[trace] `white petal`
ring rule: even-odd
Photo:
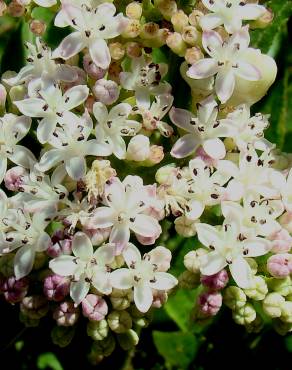
[[[41,252],[45,251],[49,247],[51,239],[49,235],[45,232],[43,232],[38,239],[36,244],[35,245],[35,249],[37,252]],[[38,216],[39,218],[39,215]]]
[[[253,276],[252,271],[249,265],[245,259],[241,257],[237,257],[239,258],[234,259],[230,265],[229,266],[230,271],[233,278],[238,286],[244,289],[250,288],[252,286]]]
[[[83,151],[84,155],[103,156],[109,156],[112,152],[111,146],[108,144],[97,141],[99,140],[92,139],[83,144]]]
[[[103,69],[107,69],[110,63],[111,59],[111,58],[108,47],[106,43],[103,39],[97,39],[89,45],[89,52],[92,59],[95,64],[99,67]]]
[[[203,275],[207,275],[208,276],[213,275],[217,273],[223,269],[227,264],[226,260],[222,255],[215,251],[206,254],[199,257],[200,265],[200,270]]]
[[[243,6],[242,6],[240,10],[240,17],[244,20],[254,20],[258,18],[263,15],[266,11],[266,8],[263,6],[255,4],[247,4]]]
[[[67,90],[63,96],[65,109],[69,111],[70,110],[78,106],[84,102],[87,98],[89,93],[89,88],[85,85],[78,85],[80,86],[75,86]]]
[[[206,58],[198,61],[190,67],[186,73],[187,76],[191,78],[197,79],[201,79],[210,77],[216,74],[217,73],[219,69],[218,64],[214,59],[210,58]]]
[[[188,203],[190,210],[191,211],[186,212],[186,215],[188,219],[194,220],[198,219],[202,214],[205,208],[204,204],[201,202],[197,200],[193,200]]]
[[[16,136],[17,133],[17,141],[19,141],[23,139],[28,132],[30,128],[31,124],[31,119],[28,117],[24,116],[20,116],[15,118],[13,125],[12,130]]]
[[[7,158],[3,156],[2,157],[1,159],[0,157],[0,185],[3,180],[6,173],[7,167]]]
[[[56,127],[57,122],[56,117],[55,115],[48,115],[50,116],[46,117],[39,121],[39,124],[37,128],[37,137],[41,144],[42,143],[43,144],[49,141]]]
[[[100,247],[94,252],[94,256],[97,260],[97,262],[99,265],[103,265],[112,263],[114,259],[115,255],[115,249],[114,245],[112,245],[108,244]]]
[[[53,55],[52,53],[53,58],[62,58],[66,60],[79,53],[86,45],[83,38],[82,37],[80,32],[73,32],[64,38],[58,48],[54,50]]]
[[[244,249],[245,251],[245,256],[248,257],[256,257],[264,255],[270,251],[272,247],[272,245],[270,241],[266,239],[257,237],[253,239],[248,239],[243,242]]]
[[[115,224],[112,229],[109,240],[110,243],[114,243],[116,246],[116,253],[120,255],[121,252],[126,246],[129,241],[130,237],[130,230],[128,225],[126,224]]]
[[[34,0],[34,2],[38,5],[42,7],[50,7],[56,4],[58,2],[55,0]]]
[[[225,196],[226,200],[237,201],[239,201],[243,196],[245,192],[245,189],[243,184],[238,181],[234,179],[232,179],[228,184],[225,191]]]
[[[215,83],[215,87],[216,93],[221,102],[224,103],[230,98],[233,93],[235,85],[235,81],[234,74],[233,70],[230,69],[229,71],[225,71],[225,70],[219,72],[217,75]]]
[[[35,256],[35,249],[30,245],[25,245],[20,248],[16,253],[15,257],[14,258],[14,273],[17,280],[23,277],[28,275],[31,271],[32,270]]]
[[[135,263],[141,261],[141,255],[139,250],[134,244],[130,243],[128,243],[127,247],[124,249],[122,254],[125,261],[128,267],[130,268],[130,267],[133,262]]]
[[[173,107],[169,112],[169,116],[172,122],[178,127],[186,131],[191,133],[194,132],[194,126],[191,125],[191,121],[194,116],[192,113],[184,109],[176,108]]]
[[[106,270],[104,269],[95,269],[94,272],[92,280],[92,285],[100,292],[107,295],[111,293],[112,291],[112,286],[110,280],[110,273],[106,272]]]
[[[215,14],[207,14],[205,15],[200,17],[199,22],[200,25],[203,30],[211,30],[219,26],[223,23],[222,19],[219,15]]]
[[[36,161],[36,159],[31,151],[25,147],[20,145],[16,145],[13,149],[13,154],[12,154],[8,156],[10,160],[14,163],[18,165],[26,168],[30,168]]]
[[[261,73],[259,69],[253,65],[249,63],[243,61],[239,61],[238,64],[238,68],[234,68],[234,73],[238,76],[246,80],[251,81],[257,81],[261,79]]]
[[[197,233],[199,241],[205,246],[208,247],[212,246],[216,248],[217,245],[220,245],[220,234],[215,227],[211,226],[212,225],[202,223],[198,223],[196,226]]]
[[[78,267],[74,261],[76,257],[66,255],[62,255],[50,261],[49,264],[50,269],[55,273],[62,276],[67,276],[74,275],[74,274]]]
[[[153,296],[151,288],[148,285],[141,283],[134,287],[134,300],[135,304],[139,311],[143,312],[144,313],[148,311],[153,301]]]
[[[70,287],[70,295],[73,300],[75,303],[77,305],[82,302],[83,299],[85,298],[89,291],[90,287],[90,283],[85,281],[85,277],[83,276],[81,276],[79,281],[75,282],[71,282]]]
[[[72,250],[74,255],[82,260],[86,261],[87,260],[93,255],[93,247],[91,242],[88,236],[82,232],[77,232],[74,236],[72,242]]]
[[[214,138],[216,139],[210,139],[205,141],[202,146],[203,146],[204,151],[212,158],[217,159],[222,159],[225,157],[226,151],[224,144],[219,138]]]
[[[201,143],[201,141],[199,137],[194,134],[187,134],[180,138],[174,145],[171,151],[171,155],[176,158],[183,158],[188,156],[194,152],[198,148]]]
[[[86,163],[85,158],[81,157],[75,157],[65,160],[65,167],[68,174],[71,178],[75,180],[79,180],[83,178],[86,172]]]
[[[129,269],[125,268],[121,268],[116,270],[111,273],[110,280],[113,287],[117,289],[128,289],[132,287],[134,282],[132,273]]]
[[[126,146],[125,142],[123,138],[119,136],[116,136],[111,138],[112,146],[112,151],[115,156],[119,159],[124,159],[126,156]]]
[[[99,124],[106,123],[106,122],[108,119],[108,113],[107,108],[104,104],[100,102],[95,102],[93,106],[93,112],[96,119]]]
[[[30,98],[20,101],[14,101],[14,103],[22,114],[23,114],[30,117],[43,117],[47,114],[46,113],[43,108],[44,107],[46,103],[43,99],[35,98]]]
[[[212,57],[218,60],[222,50],[223,41],[221,37],[218,32],[212,31],[205,31],[204,33],[203,31],[202,42],[203,46],[206,52]]]
[[[158,237],[161,233],[161,228],[157,220],[154,218],[150,216],[142,214],[138,214],[135,218],[135,221],[130,223],[130,226],[131,230],[140,235],[146,237]]]
[[[115,210],[109,207],[98,207],[94,212],[94,217],[93,215],[91,224],[93,228],[106,228],[112,226],[115,221],[116,217],[116,213]]]
[[[178,282],[176,278],[172,275],[168,273],[164,272],[156,272],[155,274],[155,278],[156,282],[152,283],[151,281],[150,284],[149,284],[151,288],[159,290],[167,290],[171,289],[175,286],[176,286]]]
[[[53,149],[43,154],[43,155],[40,160],[40,161],[36,166],[37,169],[42,172],[46,172],[47,171],[63,160],[64,160],[64,158],[61,151],[57,149]]]

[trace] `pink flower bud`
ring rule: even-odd
[[[48,298],[46,299],[56,301],[58,302],[64,300],[65,297],[69,294],[70,286],[70,280],[66,277],[65,277],[55,274],[46,277],[44,281],[44,295]]]
[[[283,229],[274,233],[269,236],[268,239],[272,241],[272,251],[275,253],[285,253],[290,251],[292,244],[292,238],[287,230],[283,228]]]
[[[74,302],[65,301],[60,304],[55,310],[53,314],[53,317],[56,321],[58,326],[73,326],[77,321],[79,317],[79,308],[74,306]]]
[[[222,305],[222,297],[221,293],[217,292],[207,292],[200,295],[199,295],[197,303],[198,303],[200,312],[206,317],[211,316],[215,316],[219,311]]]
[[[157,308],[161,308],[163,305],[167,300],[168,296],[167,292],[163,291],[153,290],[153,296],[152,307]]]
[[[93,245],[99,245],[106,241],[109,237],[111,231],[111,227],[107,227],[109,228],[99,229],[84,229],[83,231],[88,235],[91,240]]]
[[[119,95],[119,88],[116,82],[115,82],[111,80],[101,79],[97,81],[96,82],[92,89],[95,96],[97,100],[98,101],[106,105],[110,105],[112,104],[118,99]]]
[[[273,277],[278,278],[284,278],[288,276],[292,271],[292,255],[287,253],[282,253],[284,254],[277,254],[270,257],[267,262],[267,268],[269,272]]]
[[[108,312],[108,308],[107,304],[105,300],[99,296],[94,294],[88,294],[84,300],[82,302],[82,311],[84,316],[88,318],[92,321],[98,321],[102,320],[106,316]]]
[[[18,191],[21,186],[24,182],[24,178],[27,174],[27,170],[22,167],[18,166],[15,166],[7,171],[4,178],[5,185],[8,190],[14,191]]]
[[[51,245],[47,248],[47,253],[50,257],[55,258],[59,256],[64,254],[66,255],[70,255],[72,251],[72,246],[71,248],[72,242],[72,237],[62,230],[57,230],[53,235],[51,239],[52,241]]]
[[[83,58],[83,67],[86,73],[92,78],[96,80],[101,79],[105,76],[106,72],[107,71],[97,66],[92,60],[89,54],[86,54]]]
[[[86,85],[86,74],[83,69],[80,68],[76,66],[72,66],[72,75],[73,73],[78,77],[76,78],[75,78],[73,82],[70,82],[63,85],[65,91],[71,88],[72,87],[80,85]]]
[[[211,290],[215,290],[214,291],[223,289],[227,284],[229,280],[228,274],[226,270],[224,269],[213,275],[208,276],[202,275],[200,280],[203,285],[207,287]]]
[[[33,296],[26,296],[22,301],[20,305],[20,309],[23,314],[28,317],[32,319],[39,319],[43,317],[47,314],[49,308],[48,305],[46,298],[40,295],[35,295]]]
[[[5,299],[10,303],[16,303],[22,301],[25,296],[26,296],[28,289],[29,285],[29,281],[27,277],[22,278],[18,280],[13,276],[10,276],[12,277],[4,278],[0,283],[0,290],[4,295]]]
[[[218,161],[214,159],[207,154],[202,147],[199,147],[196,152],[196,156],[203,160],[207,166],[216,167]]]

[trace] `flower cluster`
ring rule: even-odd
[[[281,334],[292,330],[292,256],[290,252],[292,245],[292,172],[290,158],[282,166],[284,155],[276,151],[274,144],[264,138],[264,130],[269,126],[269,116],[252,112],[251,105],[263,97],[275,79],[277,69],[273,59],[250,46],[249,21],[263,25],[269,11],[258,3],[235,0],[201,0],[188,15],[172,0],[156,0],[152,6],[157,22],[150,21],[148,12],[137,2],[129,2],[125,9],[119,2],[87,0],[62,0],[60,5],[54,0],[31,1],[13,0],[5,11],[16,17],[26,14],[31,30],[36,36],[35,43],[26,42],[27,64],[18,72],[7,71],[3,74],[0,87],[0,154],[0,255],[1,291],[8,303],[20,303],[20,319],[25,325],[34,326],[50,312],[56,323],[52,333],[53,341],[61,346],[69,344],[74,335],[74,329],[81,315],[88,319],[87,332],[94,342],[90,357],[95,363],[112,353],[117,342],[125,351],[138,343],[140,328],[149,324],[151,309],[163,306],[174,287],[198,289],[200,293],[193,309],[197,322],[215,315],[223,303],[232,309],[234,321],[256,331],[268,316]],[[164,221],[168,217],[178,235],[194,239],[194,248],[184,258],[185,270],[178,279],[170,273],[172,255],[165,242]],[[159,59],[154,51],[165,44],[170,55],[177,55],[181,76],[189,86],[190,105],[177,105],[170,66]],[[54,27],[66,29],[67,35],[54,50],[43,41],[46,26],[32,17],[32,9],[38,6],[49,7],[55,14]],[[42,286],[43,294],[35,293],[35,282]]]

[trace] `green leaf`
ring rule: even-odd
[[[251,33],[251,45],[255,48],[259,48],[264,53],[274,57],[278,54],[282,42],[283,36],[287,31],[286,25],[289,18],[292,14],[292,0],[272,0],[267,2],[266,7],[271,9],[274,14],[274,18],[271,24],[264,29],[257,29]]]
[[[53,353],[49,352],[45,353],[44,353],[38,356],[37,363],[37,368],[41,370],[46,369],[59,370],[63,370],[63,368],[61,364],[57,358]]]
[[[285,339],[285,346],[288,352],[292,352],[292,335],[288,335]]]
[[[166,332],[154,331],[153,336],[154,342],[159,353],[165,360],[168,369],[172,369],[172,368],[185,370],[190,364],[194,359],[198,349],[198,343],[196,339],[193,335],[189,333],[175,332]]]

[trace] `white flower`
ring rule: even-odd
[[[120,81],[123,88],[127,90],[131,90],[135,91],[135,96],[137,105],[144,108],[149,109],[150,105],[150,95],[156,95],[167,94],[171,91],[171,86],[166,82],[161,82],[161,79],[166,75],[167,71],[167,65],[163,63],[159,64],[149,61],[143,56],[132,59],[131,68],[132,72],[120,72]]]
[[[62,9],[62,17],[75,31],[64,38],[62,42],[54,52],[53,55],[56,58],[60,57],[64,59],[68,59],[77,54],[85,48],[89,48],[89,53],[94,63],[98,66],[104,69],[108,68],[111,58],[107,44],[105,40],[114,38],[120,35],[127,23],[127,19],[120,13],[115,17],[116,9],[114,5],[109,3],[105,3],[100,5],[95,8],[90,8],[85,5],[80,8],[78,6],[68,3],[64,3]],[[57,20],[60,21],[60,14]]]
[[[113,287],[119,289],[127,289],[134,288],[134,302],[139,311],[144,312],[148,311],[153,301],[153,289],[160,290],[168,290],[173,288],[177,283],[177,279],[170,274],[165,272],[159,271],[155,256],[154,252],[156,248],[149,253],[144,255],[143,260],[139,251],[133,244],[129,243],[127,247],[124,251],[123,256],[128,267],[115,270],[111,274],[111,282]]]
[[[3,232],[7,229],[7,225],[5,225],[5,219],[8,207],[8,200],[6,195],[4,191],[0,189],[0,243],[4,242],[3,241]]]
[[[124,159],[126,155],[126,145],[124,140],[122,136],[133,136],[139,131],[141,127],[141,123],[134,120],[128,119],[128,117],[131,113],[132,109],[131,105],[126,103],[122,103],[115,105],[108,113],[107,107],[103,104],[97,101],[93,106],[93,111],[94,115],[97,120],[96,131],[96,137],[99,142],[104,142],[108,143],[110,147],[112,152],[116,157],[120,159]]]
[[[271,185],[272,183],[273,187],[279,191],[281,198],[286,210],[289,212],[292,212],[292,171],[290,168],[287,178],[280,172],[278,171],[273,171],[270,175]]]
[[[225,28],[228,33],[233,33],[241,28],[243,20],[254,20],[258,18],[264,14],[266,10],[262,5],[246,3],[246,0],[202,0],[202,2],[207,9],[212,13],[200,17],[199,23],[203,30],[211,30],[223,24]]]
[[[64,166],[67,173],[73,180],[79,180],[85,176],[86,172],[86,162],[85,157],[89,155],[96,156],[106,156],[111,154],[111,150],[108,144],[100,143],[95,139],[87,141],[93,127],[92,121],[87,111],[86,111],[81,118],[71,113],[71,123],[70,121],[62,126],[56,128],[49,141],[50,144],[53,148],[44,153],[41,158],[39,163],[35,166],[37,170],[44,172],[48,171],[59,163],[64,161]]]
[[[29,96],[36,95],[32,93],[41,87],[41,81],[42,77],[49,76],[51,80],[57,82],[61,81],[70,82],[76,80],[77,74],[71,66],[64,64],[58,64],[52,57],[51,49],[39,38],[36,38],[36,45],[27,42],[25,45],[29,50],[30,53],[26,60],[29,64],[22,68],[16,76],[9,78],[3,79],[4,82],[11,86],[19,85],[24,82],[28,82],[28,92]]]
[[[29,274],[32,270],[36,252],[43,252],[49,247],[50,241],[50,236],[44,231],[50,221],[50,218],[46,212],[38,212],[31,216],[20,208],[12,210],[12,209],[7,212],[4,222],[8,227],[4,234],[5,236],[4,243],[1,243],[0,250],[0,254],[6,254],[11,252],[18,248],[14,258],[14,273],[17,280]]]
[[[129,240],[130,236],[130,230],[139,235],[150,238],[155,236],[155,240],[161,233],[161,228],[158,222],[154,217],[144,214],[147,210],[148,204],[148,197],[147,189],[143,186],[142,179],[137,176],[127,176],[122,183],[118,178],[113,178],[105,187],[104,204],[106,205],[97,208],[92,219],[91,228],[103,228],[112,227],[109,241],[116,244],[117,252],[120,252],[125,247]]]
[[[264,151],[273,147],[273,144],[271,143],[262,136],[264,136],[263,132],[269,125],[268,119],[270,115],[264,115],[260,113],[255,114],[254,116],[250,117],[250,108],[244,104],[239,106],[232,112],[227,115],[227,119],[231,121],[234,126],[236,130],[236,134],[232,138],[239,149],[243,151],[247,149],[248,144],[252,144],[256,149]]]
[[[30,150],[25,147],[21,145],[16,144],[25,137],[29,130],[31,125],[31,118],[23,116],[18,116],[9,113],[0,118],[0,183],[1,183],[5,175],[7,168],[7,161],[8,159],[14,163],[23,167],[28,168],[33,164],[36,160],[33,154]]]
[[[126,155],[126,159],[128,160],[140,162],[148,159],[151,153],[150,141],[149,137],[141,134],[140,134],[131,138],[131,139],[128,144]]]
[[[225,218],[225,223],[229,223],[236,219],[240,226],[243,236],[252,232],[257,236],[268,236],[281,230],[281,225],[275,220],[283,213],[284,209],[282,202],[279,200],[269,200],[261,199],[258,197],[255,199],[250,196],[243,200],[243,207],[238,203],[230,201],[225,201],[221,203],[222,213]]]
[[[227,41],[223,41],[220,35],[214,31],[204,31],[202,39],[203,46],[206,52],[211,57],[207,58],[201,59],[191,66],[187,72],[188,77],[196,79],[202,79],[216,75],[215,88],[216,93],[221,102],[224,103],[232,96],[236,82],[236,76],[240,77],[249,81],[257,81],[261,79],[261,74],[259,68],[245,61],[245,54],[249,52],[248,44],[251,42],[247,26],[243,28],[232,35]]]
[[[230,120],[226,119],[217,120],[218,110],[218,106],[213,97],[210,96],[198,105],[197,117],[187,110],[176,108],[172,108],[169,115],[173,123],[178,127],[188,132],[176,142],[171,151],[171,155],[177,158],[183,158],[195,152],[201,145],[206,153],[211,157],[215,159],[223,159],[226,153],[225,146],[219,137],[233,137],[235,133],[234,126]]]
[[[39,6],[42,7],[51,7],[56,4],[57,4],[57,0],[18,0],[18,3],[25,6],[31,4],[29,3],[33,2]]]
[[[58,123],[62,125],[64,123],[69,122],[75,119],[72,113],[70,115],[69,111],[83,103],[87,99],[89,91],[88,87],[85,85],[74,86],[68,90],[63,94],[61,88],[56,84],[49,80],[45,80],[43,86],[42,90],[39,91],[41,98],[30,98],[14,102],[20,112],[29,117],[38,117],[42,118],[39,122],[37,130],[37,135],[38,139],[42,144],[48,141],[53,133]]]
[[[90,290],[91,285],[103,294],[110,294],[112,290],[109,278],[110,276],[108,265],[113,262],[115,249],[113,245],[104,245],[94,250],[91,242],[87,235],[81,232],[79,232],[74,235],[72,242],[72,251],[75,256],[62,255],[50,261],[49,266],[53,272],[62,276],[72,276],[72,281],[70,285],[70,295],[76,305],[82,302]]]
[[[199,241],[211,250],[210,252],[200,257],[200,270],[203,275],[213,275],[220,271],[228,265],[231,274],[237,285],[242,288],[248,288],[252,286],[253,278],[252,270],[244,257],[256,257],[266,254],[271,248],[271,242],[265,239],[257,237],[249,238],[242,240],[240,227],[235,219],[232,223],[223,225],[220,229],[207,224],[197,224],[196,227]]]

